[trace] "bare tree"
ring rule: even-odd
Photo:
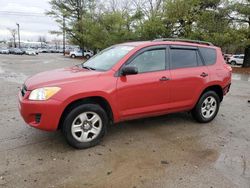
[[[53,48],[58,49],[60,49],[60,45],[62,42],[63,41],[57,38],[53,38],[55,39],[51,40],[51,43],[54,44]]]
[[[8,28],[9,31],[11,35],[14,45],[15,49],[16,47],[16,40],[17,30],[15,29]]]
[[[135,0],[133,1],[132,2],[134,7],[138,10],[142,11],[146,19],[149,19],[153,17],[158,16],[163,12],[163,8],[164,2],[163,0]]]
[[[46,37],[44,36],[39,36],[38,38],[38,42],[46,42]]]
[[[45,36],[39,36],[38,38],[38,42],[42,43],[41,44],[41,49],[43,47],[43,43],[47,43],[45,42],[47,41]]]

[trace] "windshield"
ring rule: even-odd
[[[102,51],[81,65],[85,68],[91,69],[92,70],[96,70],[105,71],[110,69],[129,52],[136,47],[132,46],[118,45],[120,46],[113,46]]]

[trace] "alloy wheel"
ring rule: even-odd
[[[217,103],[216,99],[212,96],[208,96],[203,102],[201,106],[201,113],[204,118],[208,119],[212,117],[215,113],[217,108]]]
[[[77,141],[82,142],[89,142],[96,138],[100,133],[102,129],[102,120],[100,116],[97,113],[88,111],[90,112],[85,112],[78,115],[74,120],[71,127],[71,132],[73,136]]]

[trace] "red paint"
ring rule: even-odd
[[[28,79],[25,83],[28,90],[23,98],[19,93],[19,110],[26,123],[34,127],[45,130],[52,131],[57,130],[61,116],[65,108],[71,103],[77,100],[95,96],[104,98],[110,104],[113,114],[114,122],[169,113],[181,111],[187,111],[192,109],[195,105],[201,94],[207,87],[216,85],[224,89],[231,83],[231,70],[224,62],[220,48],[212,46],[208,46],[217,50],[217,59],[214,65],[189,68],[183,68],[172,70],[159,71],[119,77],[114,75],[128,59],[139,50],[145,47],[165,44],[184,45],[207,47],[206,45],[194,44],[183,42],[171,42],[149,42],[127,43],[125,44],[137,46],[108,71],[104,72],[93,71],[75,67],[54,70],[40,73]],[[28,98],[31,90],[47,86],[56,86],[62,88],[59,92],[46,101],[30,101]],[[35,114],[41,114],[41,119],[40,123],[35,123]],[[210,76],[204,77],[199,75],[205,71]],[[171,79],[167,81],[159,81],[163,77]]]

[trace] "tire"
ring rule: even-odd
[[[207,91],[202,95],[196,105],[192,111],[192,115],[195,120],[201,123],[207,123],[213,120],[216,116],[219,110],[220,104],[220,99],[216,92],[212,91]]]
[[[63,133],[69,145],[78,149],[83,149],[87,148],[92,147],[100,143],[106,132],[108,123],[108,117],[105,111],[97,104],[82,104],[72,109],[67,115],[63,123]],[[93,120],[90,119],[93,118]]]
[[[76,57],[73,53],[71,56],[71,58],[75,58]]]
[[[234,61],[231,61],[231,65],[236,65],[238,64]]]
[[[85,56],[87,60],[88,59],[90,58],[90,55],[87,55]]]

